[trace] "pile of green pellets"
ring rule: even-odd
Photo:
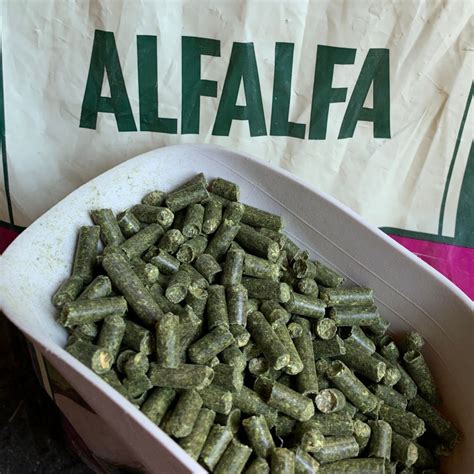
[[[207,470],[220,474],[244,473],[438,473],[439,457],[448,455],[461,436],[438,411],[439,397],[431,372],[421,352],[425,340],[416,332],[402,336],[397,344],[387,332],[389,324],[378,313],[371,288],[343,287],[345,279],[298,247],[285,233],[281,217],[239,202],[239,186],[219,177],[209,183],[201,173],[171,192],[151,191],[137,204],[115,216],[111,209],[91,210],[92,225],[80,227],[70,277],[62,283],[52,298],[61,324],[68,330],[66,350],[111,385],[173,439]]]

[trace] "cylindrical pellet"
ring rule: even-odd
[[[291,434],[297,422],[294,419],[282,414],[278,414],[275,424],[275,432],[276,436],[282,438],[287,436]]]
[[[231,221],[223,220],[222,222],[211,239],[206,249],[206,253],[212,255],[217,261],[221,261],[225,255],[231,243],[239,231],[240,227],[240,224],[235,224]]]
[[[425,432],[425,425],[424,421],[413,413],[395,408],[388,405],[383,404],[380,408],[379,414],[380,418],[390,424],[395,432],[411,439],[417,438]]]
[[[248,316],[247,327],[252,337],[263,353],[270,365],[277,370],[287,366],[290,360],[290,356],[270,325],[265,318],[262,313],[257,311]]]
[[[250,338],[250,333],[246,330],[244,326],[240,324],[230,324],[230,331],[234,337],[235,342],[238,347],[243,347],[249,342]],[[233,319],[239,319],[234,314]],[[246,315],[244,311],[245,322],[246,324]],[[229,302],[228,305],[229,308]]]
[[[99,334],[98,346],[108,349],[112,355],[114,360],[116,359],[125,332],[126,324],[122,316],[114,315],[105,318]]]
[[[355,458],[351,459],[347,459],[326,464],[321,465],[317,474],[339,474],[343,473],[348,474],[385,474],[385,462],[383,459],[371,458]]]
[[[327,437],[321,449],[320,449],[313,454],[318,461],[322,463],[329,463],[349,458],[352,458],[357,456],[359,452],[359,446],[356,440],[353,436],[335,436],[333,437]]]
[[[359,445],[359,452],[363,451],[367,446],[370,440],[371,436],[371,429],[370,425],[358,419],[354,419],[354,430],[353,435]]]
[[[202,333],[203,322],[194,312],[194,311],[188,304],[179,316],[179,350],[182,360],[184,360],[188,347],[200,337]]]
[[[311,295],[303,295],[295,293],[291,293],[289,301],[285,304],[285,308],[291,313],[300,315],[312,318],[320,318],[324,317],[326,304],[322,300],[315,298]]]
[[[190,263],[196,260],[199,256],[203,254],[207,246],[208,242],[207,238],[202,235],[197,235],[197,236],[183,243],[178,250],[176,254],[176,258],[181,262],[186,263]]]
[[[84,285],[83,279],[79,276],[72,276],[65,280],[64,280],[54,294],[52,300],[53,305],[58,308],[62,307],[66,303],[74,301],[78,296],[82,290]]]
[[[78,299],[93,299],[105,297],[109,295],[112,291],[112,285],[110,280],[107,276],[99,275],[85,288],[79,296]]]
[[[417,385],[419,394],[431,404],[436,405],[440,403],[440,397],[431,371],[422,354],[417,351],[408,351],[403,355],[403,360],[408,372]]]
[[[344,277],[338,274],[334,271],[318,261],[313,262],[315,269],[313,279],[314,277],[318,284],[330,288],[334,288],[338,287],[342,285],[344,281]]]
[[[411,351],[420,351],[424,345],[425,341],[423,337],[416,331],[412,331],[405,334],[402,338],[400,342],[400,350],[404,353]]]
[[[138,352],[141,352],[145,354],[151,354],[154,349],[154,345],[153,336],[151,332],[139,325],[131,321],[127,320],[126,325],[124,336],[122,341],[124,345]]]
[[[300,447],[307,452],[311,452],[312,453],[317,451],[323,446],[325,437],[317,427],[313,424],[297,423],[293,433],[294,440],[297,444]]]
[[[279,383],[264,377],[259,377],[256,382],[255,387],[256,390],[270,406],[285,414],[294,418],[300,421],[306,421],[314,415],[314,405],[311,399],[294,390]]]
[[[127,357],[122,356],[120,362],[120,366],[118,363],[119,370],[125,374],[128,379],[134,379],[141,375],[145,375],[149,368],[149,362],[147,356],[143,353],[139,352],[137,353],[132,353]]]
[[[304,327],[300,324],[302,328],[302,335],[294,338],[293,341],[303,365],[303,370],[296,375],[296,389],[304,395],[310,395],[317,394],[319,390],[317,372],[316,374],[315,357],[313,349],[313,344],[310,331],[309,331],[308,327]]]
[[[285,348],[285,349],[289,356],[289,361],[287,365],[281,369],[291,375],[295,375],[299,373],[304,370],[304,365],[285,324],[278,324],[273,327],[275,333]]]
[[[337,327],[332,319],[323,317],[315,322],[314,327],[314,331],[320,339],[327,340],[332,339],[336,335],[337,331]]]
[[[213,384],[221,387],[225,390],[229,391],[233,393],[239,392],[242,388],[243,384],[243,375],[242,371],[235,367],[233,367],[227,364],[220,363],[214,367],[214,377]]]
[[[375,324],[380,321],[380,314],[375,306],[371,305],[372,306],[350,306],[332,307],[329,311],[329,317],[335,322],[337,326],[367,326],[371,327]]]
[[[316,474],[319,470],[319,463],[309,454],[298,446],[294,451],[295,455],[295,474]]]
[[[199,413],[191,433],[187,436],[179,439],[179,444],[193,459],[197,460],[206,441],[208,435],[213,425],[216,414],[213,411],[206,408],[202,408]]]
[[[317,298],[319,293],[319,289],[317,284],[315,280],[311,278],[302,278],[297,280],[297,288],[300,293],[307,295],[311,295],[316,298]]]
[[[199,256],[194,264],[194,266],[205,279],[211,284],[217,281],[217,275],[221,274],[222,269],[213,256],[206,253]]]
[[[329,389],[321,390],[317,395],[315,399],[315,404],[319,411],[323,413],[331,413],[336,412],[344,408],[346,401],[344,394],[338,389],[331,388]]]
[[[120,245],[125,240],[123,235],[121,231],[116,218],[114,214],[111,209],[97,209],[90,212],[92,219],[96,225],[100,226],[100,235],[104,245]]]
[[[191,361],[197,364],[204,364],[217,355],[230,345],[234,339],[229,330],[224,326],[217,326],[200,339],[191,345],[188,350],[188,355]]]
[[[213,471],[215,474],[240,474],[248,460],[252,452],[252,450],[247,446],[239,442],[234,438],[227,447]]]
[[[182,438],[188,436],[192,431],[202,406],[202,398],[196,390],[187,390],[182,392],[170,417],[165,426],[165,431],[176,438]]]
[[[209,385],[212,381],[214,374],[212,368],[204,365],[182,364],[177,368],[167,368],[158,366],[156,363],[151,363],[148,375],[153,385],[161,387],[169,387],[177,389],[191,389],[195,388],[199,390]]]
[[[343,328],[341,331],[341,337],[343,340],[345,346],[350,346],[357,349],[365,351],[369,354],[373,354],[375,352],[376,348],[375,344],[370,338],[366,336],[364,332],[359,326],[353,326],[349,328]]]
[[[377,458],[390,459],[392,440],[392,428],[388,423],[382,420],[378,420],[376,421],[369,421],[369,425],[371,428],[371,436],[369,444],[368,456]]]
[[[139,257],[154,244],[155,244],[162,235],[164,231],[161,225],[157,224],[151,224],[122,243],[120,247],[130,260],[135,257]]]
[[[231,201],[239,201],[240,195],[240,191],[238,185],[222,178],[215,178],[211,183],[211,189],[213,193],[223,197]]]
[[[221,284],[227,286],[240,284],[242,276],[245,253],[243,250],[237,249],[230,249],[227,253],[225,262],[223,265],[223,271],[221,280]]]
[[[342,361],[334,361],[329,368],[327,374],[332,383],[343,392],[346,397],[363,413],[368,413],[375,409],[378,400],[350,370]]]
[[[117,253],[112,253],[105,256],[103,260],[102,265],[116,288],[122,293],[127,301],[140,319],[146,324],[151,325],[163,316],[163,312],[133,270],[126,257]]]
[[[390,327],[390,323],[385,319],[381,317],[377,320],[376,320],[369,325],[368,328],[376,337],[383,337],[386,333],[389,327]]]
[[[180,321],[178,316],[172,313],[166,313],[156,324],[155,340],[156,342],[156,359],[158,364],[164,367],[175,368],[179,366],[180,362],[180,342],[179,327]]]
[[[195,185],[199,185],[205,188],[209,187],[208,186],[208,183],[204,173],[200,172],[180,185],[174,188],[173,192],[180,191],[187,188]]]
[[[141,202],[148,205],[155,206],[161,206],[165,203],[166,193],[160,190],[155,190],[148,193],[142,198]]]
[[[243,371],[247,363],[247,359],[243,353],[239,348],[235,342],[234,342],[221,352],[219,356],[222,362],[232,366],[239,370]]]
[[[225,208],[223,214],[223,219],[231,221],[235,224],[241,223],[240,222],[244,212],[244,205],[239,202],[229,202]]]
[[[98,375],[114,389],[124,397],[129,400],[131,398],[122,383],[119,379],[116,372],[113,369]]]
[[[129,395],[132,399],[139,397],[153,387],[148,377],[143,373],[134,376],[133,378],[125,377],[122,382],[124,387],[127,391]]]
[[[270,468],[267,461],[265,459],[259,458],[255,458],[250,465],[244,472],[246,473],[244,474],[270,474]]]
[[[193,286],[198,287],[203,289],[207,289],[209,285],[206,279],[190,264],[186,263],[182,263],[180,267],[181,270],[187,272],[191,277],[192,282],[191,286]]]
[[[158,244],[158,248],[170,254],[175,254],[181,245],[185,242],[186,238],[183,235],[180,230],[176,229],[169,229],[161,238]]]
[[[233,325],[237,325],[246,326],[247,320],[246,308],[248,297],[247,289],[241,284],[227,286],[226,291],[227,308],[228,318],[229,324]]]
[[[268,322],[274,327],[281,324],[286,325],[290,319],[290,315],[278,302],[270,300],[264,300],[260,306],[260,310],[264,315]]]
[[[60,314],[59,321],[64,327],[72,327],[81,324],[100,321],[111,315],[123,316],[127,309],[127,303],[124,297],[107,297],[105,298],[99,298],[92,300],[78,300],[70,302],[64,304]]]
[[[408,439],[394,432],[391,441],[391,454],[391,458],[393,461],[397,461],[407,467],[413,466],[418,458],[418,449],[416,445]]]
[[[119,227],[121,231],[125,238],[129,238],[137,233],[141,230],[140,222],[130,209],[128,209],[118,214],[116,218]]]
[[[193,310],[196,315],[202,320],[203,319],[208,297],[208,293],[206,290],[192,284],[189,288],[186,296],[185,301]]]
[[[159,278],[159,271],[157,267],[150,263],[145,263],[142,261],[136,264],[132,261],[133,269],[144,285],[147,286],[151,285],[157,282]]]
[[[302,425],[312,426],[320,431],[324,436],[339,436],[352,435],[354,428],[354,422],[351,414],[344,410],[334,413],[322,414],[324,413],[315,413],[313,418],[306,422],[302,423]]]
[[[374,384],[368,387],[374,394],[386,404],[401,410],[405,410],[407,406],[408,401],[406,397],[398,392],[392,388],[388,386],[380,384]]]
[[[417,385],[411,377],[406,371],[399,363],[395,362],[394,365],[400,374],[400,378],[398,382],[394,386],[394,388],[405,396],[409,400],[415,397],[418,391]]]
[[[246,312],[247,316],[255,311],[257,311],[258,310],[260,305],[260,301],[254,298],[249,298],[247,301],[246,308]]]
[[[281,216],[270,213],[261,209],[256,208],[249,205],[245,205],[245,210],[244,214],[242,218],[242,222],[255,227],[263,227],[278,231],[283,228],[283,222]]]
[[[173,256],[163,250],[159,250],[158,254],[152,258],[151,258],[150,262],[158,268],[161,273],[168,275],[170,275],[178,271],[180,266],[180,261]]]
[[[232,432],[226,427],[214,424],[212,427],[201,451],[200,458],[201,463],[208,469],[213,472],[222,455],[233,438]]]
[[[346,354],[339,356],[339,360],[343,362],[354,371],[375,382],[380,382],[384,376],[386,371],[386,364],[383,362],[373,357],[365,351],[357,348],[350,344],[345,344]]]
[[[66,346],[66,351],[70,353],[75,358],[98,374],[103,374],[108,371],[109,371],[113,363],[113,355],[106,349],[95,345],[87,341],[78,339],[72,344]]]
[[[275,447],[275,443],[274,442],[266,421],[264,417],[260,415],[261,416],[254,416],[247,418],[242,421],[242,425],[247,436],[250,445],[258,457],[267,458]]]
[[[154,388],[140,409],[147,417],[157,425],[159,426],[165,414],[171,405],[176,396],[176,392],[174,389],[167,387]]]
[[[339,356],[346,354],[346,349],[343,341],[337,334],[335,337],[329,340],[314,340],[313,343],[314,356],[319,359],[324,358]]]
[[[203,401],[203,406],[212,410],[217,413],[223,414],[227,414],[231,411],[233,399],[231,391],[227,391],[216,385],[212,384],[204,388],[199,392]]]
[[[181,268],[179,271],[171,275],[168,286],[165,291],[165,295],[168,300],[174,303],[179,303],[185,299],[186,295],[191,284],[191,277],[188,272],[184,271]]]
[[[279,270],[278,265],[267,260],[263,258],[257,257],[250,254],[245,254],[244,263],[242,273],[247,276],[278,281],[279,277]]]
[[[395,343],[392,341],[388,343],[381,345],[380,350],[380,354],[384,357],[393,362],[398,361],[400,357],[400,353],[398,348]]]
[[[277,418],[277,411],[269,406],[258,394],[244,385],[239,393],[235,393],[233,396],[234,407],[240,409],[242,413],[249,415],[263,415],[265,418],[270,429],[273,427]]]
[[[145,204],[137,204],[132,207],[131,211],[139,221],[145,223],[149,224],[156,223],[160,224],[165,229],[169,227],[172,223],[174,219],[174,215],[172,211],[165,207],[153,206]]]
[[[79,230],[74,257],[72,271],[72,275],[82,278],[85,285],[92,281],[97,252],[97,247],[100,234],[100,226],[82,226]]]
[[[373,305],[374,302],[373,297],[373,290],[368,288],[355,287],[353,288],[322,288],[320,292],[320,298],[326,302],[328,306],[332,307],[337,306],[360,306]]]
[[[295,453],[285,448],[276,448],[272,450],[271,457],[271,473],[276,474],[295,474]]]
[[[204,208],[204,215],[203,219],[202,232],[207,235],[214,233],[219,226],[221,222],[222,218],[222,204],[216,199],[211,198],[206,201]]]
[[[242,284],[247,288],[249,297],[253,298],[262,299],[276,300],[277,302],[284,303],[290,299],[291,293],[289,286],[285,283],[281,283],[273,280],[253,278],[249,277],[242,277]]]
[[[195,237],[201,233],[204,215],[204,207],[200,204],[195,203],[187,207],[184,219],[182,231],[183,235],[188,238],[192,238]]]
[[[242,223],[240,229],[235,238],[237,242],[247,251],[260,257],[267,259],[271,262],[276,262],[280,254],[280,249],[277,243],[257,231],[252,227]]]
[[[287,328],[291,338],[293,339],[302,335],[303,330],[302,326],[295,322],[290,322],[287,326]]]
[[[238,408],[234,408],[227,414],[216,414],[216,423],[223,426],[228,428],[233,434],[237,433],[240,427],[241,419],[241,412]]]
[[[201,202],[209,197],[209,193],[203,183],[195,183],[187,186],[181,189],[176,190],[168,194],[165,200],[167,207],[171,209],[174,212],[181,210],[192,204]]]

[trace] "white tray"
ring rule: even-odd
[[[445,403],[444,412],[464,433],[464,440],[446,464],[446,472],[458,474],[472,472],[474,465],[474,419],[473,415],[474,335],[473,304],[462,292],[444,277],[344,206],[290,174],[258,160],[219,147],[198,145],[181,145],[156,150],[129,160],[85,184],[52,208],[23,232],[0,258],[0,308],[27,337],[38,345],[43,354],[106,423],[129,450],[136,464],[141,464],[148,472],[203,472],[202,468],[196,463],[156,426],[97,376],[63,350],[67,332],[55,322],[55,311],[51,303],[51,296],[62,280],[69,275],[78,226],[90,223],[88,212],[91,208],[110,207],[117,212],[140,200],[145,193],[154,189],[169,190],[201,170],[209,179],[220,176],[240,184],[242,201],[282,215],[290,236],[300,245],[344,275],[349,282],[373,288],[380,311],[391,323],[391,332],[417,330],[428,340],[424,352],[432,367]],[[104,437],[103,443],[113,443],[111,439]]]

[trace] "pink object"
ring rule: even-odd
[[[19,235],[17,232],[4,227],[0,227],[0,254],[4,252],[10,243],[15,239],[17,235]]]

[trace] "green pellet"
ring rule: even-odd
[[[163,227],[159,224],[155,223],[148,226],[139,232],[135,234],[123,242],[120,246],[121,250],[126,254],[129,259],[136,257],[139,257],[160,239],[164,232]]]
[[[287,328],[291,338],[293,339],[302,335],[303,330],[302,326],[295,322],[290,322],[287,326]]]
[[[264,377],[259,377],[256,382],[256,391],[260,394],[270,407],[272,407],[283,413],[300,421],[306,421],[314,415],[314,405],[311,399],[294,390],[279,383]]]
[[[289,237],[290,236],[286,236],[286,239],[285,244],[283,248],[287,253],[289,262],[293,262],[295,258],[301,250]]]
[[[374,342],[369,338],[359,326],[354,326],[345,328],[347,327],[342,328],[340,333],[346,347],[349,347],[360,350],[365,351],[370,355],[374,353],[376,349]]]
[[[151,285],[157,282],[159,278],[159,271],[157,267],[150,263],[146,263],[142,262],[138,263],[137,261],[137,265],[133,265],[133,269],[144,285],[147,286]]]
[[[256,311],[248,316],[247,327],[253,339],[262,351],[270,366],[277,370],[279,370],[287,366],[290,360],[290,356],[285,347],[280,340],[273,329],[264,317],[262,313]]]
[[[387,386],[392,387],[398,383],[401,377],[400,371],[396,368],[392,366],[387,366],[386,371],[381,381],[381,383]]]
[[[311,295],[303,295],[292,292],[288,301],[285,305],[285,308],[291,313],[308,317],[315,318],[320,318],[324,317],[325,313],[326,304],[321,300],[316,298]]]
[[[290,435],[293,431],[297,421],[292,418],[287,416],[279,413],[275,423],[275,433],[278,437],[283,438]]]
[[[250,333],[246,330],[244,326],[240,324],[230,324],[230,331],[234,337],[235,342],[239,348],[245,346],[249,342],[250,338]],[[231,306],[229,303],[229,296],[228,298],[229,320],[231,316]],[[231,319],[240,319],[236,318],[234,313]],[[244,311],[245,323],[246,321],[246,316]]]
[[[252,452],[252,450],[247,446],[239,442],[234,438],[227,447],[213,471],[215,474],[240,474],[248,460]]]
[[[319,291],[318,286],[315,280],[311,278],[302,278],[297,280],[297,288],[300,293],[307,295],[311,295],[316,298],[318,297]]]
[[[329,317],[335,322],[337,326],[372,326],[380,320],[380,316],[376,307],[372,305],[370,306],[361,306],[351,307],[349,306],[333,307],[329,310]]]
[[[239,202],[229,202],[225,209],[223,213],[223,219],[228,220],[236,224],[240,223],[242,217],[244,212],[244,205]]]
[[[180,230],[176,229],[169,229],[161,238],[158,244],[158,248],[170,254],[175,254],[179,248],[186,240],[186,239],[183,235]]]
[[[247,277],[242,277],[242,283],[247,289],[249,298],[253,298],[269,300],[276,300],[277,302],[284,303],[288,302],[291,296],[291,291],[289,287],[286,283],[282,283],[271,280]]]
[[[279,277],[279,269],[278,265],[267,260],[263,258],[257,257],[250,254],[245,254],[245,255],[242,273],[247,276],[278,281]]]
[[[257,376],[261,375],[266,374],[269,372],[269,365],[267,361],[264,357],[256,357],[256,358],[249,359],[247,368],[251,375]]]
[[[126,373],[125,372],[125,365],[128,359],[137,353],[133,350],[129,349],[126,349],[121,351],[118,355],[116,359],[116,369],[122,374]]]
[[[275,443],[274,442],[266,421],[264,417],[260,415],[261,416],[254,416],[247,418],[242,421],[242,425],[247,436],[250,445],[253,449],[256,455],[260,457],[265,458],[269,456],[271,452],[275,447]]]
[[[64,327],[72,327],[81,324],[95,322],[102,320],[107,317],[113,315],[123,316],[127,309],[127,303],[125,298],[121,297],[113,297],[99,298],[91,300],[78,300],[66,303],[63,306],[60,315],[59,320]]]
[[[289,356],[289,361],[287,365],[281,369],[290,375],[294,375],[298,374],[304,370],[304,365],[285,324],[281,324],[273,327],[275,333],[284,347]]]
[[[239,201],[240,197],[240,191],[238,185],[222,178],[215,178],[211,183],[211,191],[215,194],[223,197],[231,201]]]
[[[345,344],[346,354],[339,356],[339,360],[343,362],[355,372],[375,382],[380,382],[384,376],[386,371],[386,364],[383,362],[373,357],[365,351],[354,347],[350,344]]]
[[[258,299],[254,298],[248,298],[247,304],[246,307],[246,312],[247,316],[253,312],[259,310],[260,305],[260,301]]]
[[[325,437],[317,427],[313,424],[298,423],[294,432],[293,440],[297,442],[297,445],[305,451],[313,453],[319,450],[324,444]]]
[[[199,413],[191,433],[187,436],[179,439],[179,444],[193,459],[197,460],[206,441],[206,439],[213,425],[216,416],[215,412],[206,408],[202,408]]]
[[[327,340],[332,339],[336,335],[337,331],[337,327],[333,320],[328,318],[323,317],[315,322],[314,326],[315,330],[314,331],[320,339]]]
[[[387,344],[382,345],[380,348],[380,354],[384,357],[393,362],[397,362],[400,357],[400,353],[398,348],[395,343],[392,341]]]
[[[158,254],[152,258],[151,258],[150,262],[158,268],[160,272],[164,274],[169,275],[176,273],[179,269],[180,265],[180,260],[171,255],[163,250],[159,250]]]
[[[309,324],[299,324],[302,328],[302,333],[300,336],[293,338],[293,341],[303,366],[303,370],[296,374],[296,389],[304,395],[310,395],[317,394],[319,390],[317,372],[316,374],[315,358],[311,333],[309,329]]]
[[[403,359],[406,369],[418,387],[419,394],[431,404],[436,405],[440,403],[440,397],[435,384],[433,376],[424,358],[420,352],[414,350],[410,350],[404,354]]]
[[[188,436],[192,431],[201,409],[203,402],[199,393],[195,390],[186,390],[180,394],[176,405],[170,417],[165,426],[165,431],[176,438],[182,438]]]
[[[348,474],[385,474],[385,462],[383,459],[371,458],[355,458],[351,459],[347,459],[321,465],[317,474],[339,474],[343,473]]]
[[[404,411],[407,407],[408,401],[406,397],[398,392],[392,388],[388,386],[380,384],[374,384],[369,386],[370,390],[380,399],[386,404]]]
[[[193,238],[200,234],[202,229],[204,214],[204,207],[200,204],[191,204],[186,210],[182,230],[183,235],[188,238]]]
[[[233,400],[232,393],[214,384],[212,384],[202,389],[199,392],[203,402],[203,406],[212,410],[217,413],[224,414],[229,414],[232,407]]]
[[[232,325],[240,325],[245,327],[247,322],[246,305],[247,307],[248,294],[247,290],[242,284],[237,284],[235,285],[227,286],[225,293],[226,295],[228,322]],[[223,309],[220,314],[224,315]],[[219,290],[220,295],[223,290]]]
[[[72,271],[72,275],[78,277],[82,278],[83,282],[87,284],[92,281],[95,263],[96,261],[97,247],[100,234],[100,227],[96,225],[97,226],[84,226],[80,227],[77,240],[73,262]]]
[[[267,461],[265,459],[259,458],[255,458],[250,465],[244,472],[246,473],[244,474],[270,474],[270,468]]]
[[[417,385],[416,384],[411,377],[399,363],[394,363],[394,365],[400,374],[400,378],[398,382],[394,386],[394,388],[405,396],[409,400],[415,397],[418,391]]]
[[[192,204],[199,203],[205,199],[209,198],[209,194],[204,183],[193,183],[183,188],[176,190],[172,192],[167,195],[165,201],[167,206],[171,211],[175,212],[185,208]]]
[[[242,218],[242,222],[255,227],[263,227],[278,231],[283,228],[283,222],[281,216],[276,215],[260,209],[253,207],[249,205],[245,205],[245,210],[244,214]]]
[[[202,232],[207,235],[212,234],[216,231],[220,224],[222,220],[222,204],[218,200],[210,198],[205,204],[204,207],[204,215],[202,227]]]
[[[103,374],[111,369],[113,362],[113,356],[107,349],[97,346],[87,341],[78,339],[72,344],[67,346],[66,351],[70,353],[75,358],[98,374]]]
[[[237,433],[240,427],[241,419],[241,412],[238,408],[234,408],[227,414],[216,414],[216,423],[225,427],[229,429],[233,434]]]
[[[132,207],[131,211],[140,222],[149,224],[156,223],[160,224],[165,229],[169,227],[172,223],[174,219],[174,215],[172,211],[166,207],[162,207],[154,206],[143,204],[137,204]]]
[[[312,419],[303,423],[309,426],[313,426],[326,436],[339,436],[352,435],[354,428],[354,421],[351,414],[348,411],[342,410],[338,412],[325,414],[321,413],[316,413]]]
[[[192,282],[190,288],[194,286],[194,287],[198,287],[203,289],[207,289],[209,285],[206,279],[190,264],[186,263],[182,263],[180,267],[181,270],[186,272],[191,276],[191,280]]]
[[[109,350],[115,360],[118,354],[123,337],[125,332],[126,324],[122,316],[114,315],[105,318],[99,334],[98,345]]]
[[[131,378],[127,378],[129,377],[124,378],[122,382],[124,387],[129,395],[133,399],[139,397],[153,387],[148,377],[144,374],[138,374]]]
[[[212,381],[214,374],[213,369],[204,365],[186,364],[182,364],[176,368],[167,368],[158,366],[156,363],[151,363],[148,375],[153,385],[160,387],[169,387],[177,389],[191,389],[195,388],[199,390],[209,385]]]
[[[239,393],[235,393],[233,396],[234,407],[240,409],[241,412],[248,415],[260,415],[264,416],[270,429],[274,426],[277,418],[277,411],[266,403],[259,394],[244,385]]]
[[[167,299],[173,303],[179,303],[185,299],[187,293],[192,281],[190,274],[184,270],[180,269],[175,273],[171,275],[168,285],[165,291],[165,295]]]
[[[202,330],[203,324],[202,319],[197,316],[191,306],[187,305],[179,316],[180,319],[179,324],[179,345],[182,359],[185,359],[186,352],[190,345],[196,341],[202,334]]]
[[[402,338],[400,342],[400,348],[403,353],[410,351],[419,351],[424,347],[425,341],[423,337],[419,333],[415,331],[410,332],[405,334]]]
[[[105,246],[106,245],[119,245],[123,243],[125,239],[121,231],[116,218],[111,209],[97,209],[90,212],[93,221],[100,229],[100,236]],[[93,251],[97,251],[95,247]]]
[[[408,439],[396,433],[393,433],[391,444],[391,459],[398,462],[407,467],[413,466],[416,462],[418,458],[418,449],[416,445]]]
[[[180,364],[180,346],[179,329],[180,321],[179,316],[172,313],[166,313],[156,324],[155,340],[156,342],[156,357],[157,363],[164,367],[175,368]]]
[[[280,254],[280,249],[277,243],[261,234],[252,227],[242,223],[238,232],[235,238],[237,242],[247,251],[260,257],[267,259],[271,262],[276,262]]]
[[[121,360],[121,367],[123,372],[129,380],[133,380],[139,376],[143,375],[148,371],[149,367],[149,363],[148,359],[146,355],[140,352],[131,354],[125,359]]]
[[[74,301],[78,296],[82,290],[84,285],[83,279],[79,276],[72,276],[65,280],[64,280],[54,294],[52,300],[53,305],[58,308],[60,308],[66,303]]]
[[[206,249],[206,253],[212,255],[218,262],[222,260],[228,250],[231,243],[239,232],[240,226],[239,224],[235,224],[231,221],[223,220],[219,226],[215,233],[211,239]]]
[[[359,446],[356,440],[353,436],[336,436],[332,437],[327,437],[322,448],[317,451],[312,455],[321,463],[329,463],[355,457],[359,454]]]
[[[390,325],[390,323],[386,320],[381,317],[368,326],[368,329],[377,337],[381,337],[385,335]]]
[[[346,397],[350,401],[364,414],[373,411],[377,405],[378,400],[350,370],[342,361],[335,361],[331,363],[327,373],[330,380],[337,388],[343,392]]]
[[[208,240],[206,236],[201,235],[197,235],[197,236],[188,241],[183,243],[178,250],[176,254],[177,260],[184,263],[190,263],[196,260],[199,256],[203,254],[208,244]]]
[[[227,253],[225,261],[223,265],[223,269],[221,281],[221,284],[227,286],[238,285],[241,281],[245,255],[244,251],[240,249],[230,249]]]
[[[99,332],[98,328],[96,323],[87,323],[80,325],[76,326],[73,330],[73,333],[78,335],[80,338],[84,338],[90,340],[95,339],[97,336]]]
[[[151,206],[161,206],[164,204],[166,197],[166,193],[160,190],[155,190],[146,194],[141,200],[142,204],[150,205]]]
[[[280,231],[273,230],[265,227],[261,227],[257,229],[262,234],[278,243],[280,248],[284,249],[288,239],[288,237],[280,232]]]
[[[127,399],[131,399],[127,391],[120,380],[119,379],[116,372],[114,370],[110,370],[102,374],[100,374],[100,377],[114,389],[124,397]]]
[[[415,439],[422,435],[425,431],[425,424],[423,420],[411,412],[398,409],[385,404],[383,404],[380,408],[379,414],[380,418],[388,423],[392,426],[393,431],[410,439]]]
[[[437,410],[421,397],[418,395],[408,401],[408,409],[425,422],[428,429],[434,433],[438,437],[447,445],[448,449],[450,449],[461,439],[461,435],[451,423],[439,414]],[[405,433],[399,433],[403,435]]]
[[[199,272],[210,284],[214,283],[217,279],[217,275],[221,273],[222,269],[213,256],[205,253],[202,253],[196,260],[194,264],[195,267]]]
[[[272,450],[271,457],[271,472],[275,474],[295,474],[295,453],[287,448],[276,448]]]
[[[367,446],[370,440],[372,431],[370,425],[358,419],[354,419],[354,430],[353,435],[357,442],[359,446],[359,452],[363,451]]]
[[[157,425],[160,425],[161,421],[175,399],[176,393],[174,389],[167,387],[161,387],[159,388],[154,388],[149,395],[143,404],[140,409],[149,419]]]
[[[203,187],[206,188],[208,187],[208,183],[206,178],[204,174],[200,172],[180,185],[176,187],[173,191],[173,192],[180,191],[191,186],[198,184]]]
[[[295,456],[295,474],[316,474],[319,470],[319,463],[310,455],[305,451],[299,447],[294,450]]]
[[[112,253],[104,257],[102,265],[114,285],[124,296],[127,301],[138,317],[144,324],[151,325],[163,316],[163,312],[153,298],[148,290],[133,270],[126,257],[117,253]]]
[[[186,296],[185,301],[193,310],[196,315],[202,320],[203,319],[208,297],[208,293],[206,290],[191,284],[191,285]]]
[[[335,337],[329,340],[314,340],[313,343],[314,356],[319,359],[320,358],[324,358],[340,356],[346,354],[346,349],[343,341],[337,334]]]
[[[124,336],[122,341],[124,345],[138,352],[141,352],[145,354],[151,354],[154,349],[154,342],[152,333],[145,328],[131,321],[126,321],[126,326]]]
[[[332,388],[320,391],[315,398],[315,403],[316,407],[320,412],[325,413],[331,413],[339,411],[344,408],[346,403],[346,399],[344,395],[341,391],[337,389]]]
[[[376,421],[369,421],[369,425],[371,428],[371,436],[368,451],[368,456],[390,460],[392,441],[392,429],[389,423],[382,420],[378,420]]]
[[[229,327],[229,320],[227,306],[225,287],[221,285],[212,285],[208,288],[207,311],[207,319],[208,329],[213,329],[219,326]]]
[[[214,367],[214,377],[213,384],[221,387],[225,390],[229,391],[233,393],[239,392],[242,388],[243,384],[243,375],[242,371],[237,368],[227,364],[220,363]]]
[[[221,359],[221,361],[239,370],[243,371],[247,363],[247,359],[236,343],[232,343],[232,344],[222,351],[219,356]]]
[[[232,432],[226,427],[214,424],[211,429],[203,447],[199,459],[204,466],[212,472],[216,466],[229,444],[233,438]]]
[[[264,315],[267,320],[273,328],[281,324],[286,325],[290,319],[290,315],[280,304],[275,301],[269,300],[265,300],[260,306],[260,310]]]
[[[78,299],[94,299],[109,296],[112,291],[112,285],[110,280],[107,276],[99,275],[86,287],[78,297]]]
[[[167,299],[164,294],[166,292],[158,282],[148,287],[149,292],[162,311],[163,313],[170,312],[180,315],[184,313],[184,308],[180,305],[176,303],[173,303]]]
[[[219,354],[233,342],[233,337],[229,330],[224,326],[217,326],[191,345],[188,350],[188,355],[191,361],[197,364],[203,364],[207,362],[215,356]]]

